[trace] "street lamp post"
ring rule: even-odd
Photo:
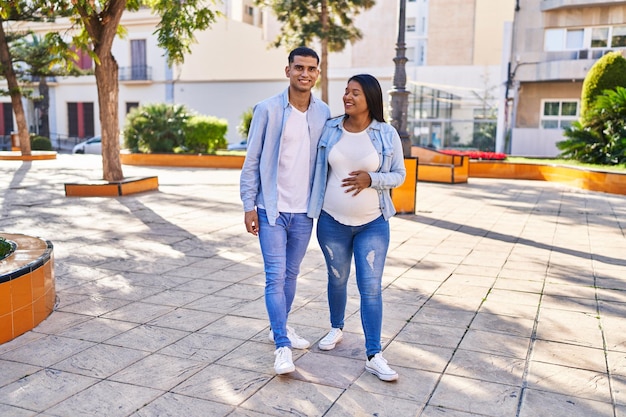
[[[411,144],[407,127],[408,97],[409,93],[406,89],[406,72],[405,65],[407,61],[406,52],[405,36],[406,16],[406,0],[399,0],[399,14],[398,37],[396,47],[396,56],[393,60],[395,64],[395,68],[393,82],[393,89],[389,92],[390,98],[390,119],[391,125],[395,127],[401,139],[403,147],[403,152],[405,157],[411,157]]]

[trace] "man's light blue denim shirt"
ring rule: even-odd
[[[366,130],[379,156],[379,167],[377,171],[369,173],[371,180],[370,188],[377,189],[380,207],[383,217],[387,220],[394,215],[396,211],[391,198],[390,189],[400,186],[404,182],[406,175],[402,145],[400,138],[395,128],[388,124],[374,120]],[[340,139],[343,133],[342,127],[344,115],[327,121],[318,146],[317,158],[311,196],[307,213],[309,217],[318,218],[322,209],[326,189],[328,173],[328,156],[332,148]]]
[[[277,204],[278,195],[277,186],[277,179],[281,140],[284,129],[292,108],[289,103],[288,88],[281,93],[262,101],[255,105],[248,135],[247,154],[242,168],[240,180],[240,193],[245,213],[253,210],[259,206],[266,210],[269,224],[274,225],[279,215]],[[307,119],[311,141],[310,171],[309,178],[303,178],[302,186],[311,189],[317,145],[325,123],[330,117],[329,107],[322,101],[311,95],[310,103],[307,112]]]

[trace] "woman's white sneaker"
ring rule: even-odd
[[[341,341],[343,337],[343,333],[341,329],[337,328],[331,328],[328,334],[323,338],[322,338],[318,344],[319,349],[325,351],[334,349],[337,343]]]
[[[398,379],[398,375],[397,372],[390,368],[387,363],[387,360],[383,358],[382,353],[378,352],[380,353],[375,354],[371,359],[366,361],[365,369],[369,372],[377,376],[380,380],[385,381],[394,381]]]
[[[292,327],[286,325],[287,329],[287,335],[290,341],[292,348],[297,349],[305,349],[310,346],[310,342],[303,338],[298,335]],[[274,337],[273,332],[270,328],[268,338],[272,342],[274,342]]]
[[[293,364],[291,348],[287,347],[280,347],[274,351],[275,359],[274,367],[276,374],[284,374],[289,373],[295,371],[295,365]]]

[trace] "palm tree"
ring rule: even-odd
[[[50,136],[48,115],[49,105],[49,88],[47,82],[48,77],[84,74],[75,64],[77,56],[71,49],[67,47],[58,33],[49,33],[43,38],[30,33],[11,43],[11,51],[14,63],[18,69],[17,71],[21,79],[29,82],[38,81],[39,98],[35,104],[40,110],[39,130],[38,135],[46,137]]]

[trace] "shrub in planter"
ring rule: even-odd
[[[224,149],[227,145],[227,140],[225,136],[227,131],[228,125],[227,120],[211,116],[194,115],[188,119],[185,125],[183,146],[188,152],[195,153],[205,153],[214,154],[217,149]]]
[[[31,135],[30,137],[31,145],[31,149],[34,150],[47,151],[51,151],[52,149],[52,145],[50,139],[46,137],[35,135]]]
[[[131,110],[127,116],[124,132],[125,147],[133,152],[150,153],[172,153],[174,148],[182,146],[184,142],[185,124],[192,115],[183,105],[176,105],[159,103],[157,104],[148,104]]]

